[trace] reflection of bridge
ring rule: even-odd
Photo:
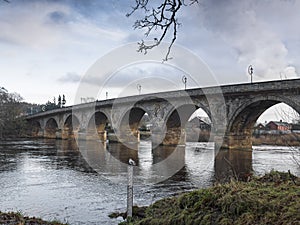
[[[219,87],[212,87],[160,93],[127,97],[96,102],[44,112],[26,117],[32,126],[32,136],[38,136],[50,138],[59,138],[66,139],[71,137],[86,138],[99,138],[103,141],[107,139],[106,130],[106,126],[108,123],[112,125],[120,141],[125,142],[135,142],[139,141],[139,122],[146,112],[150,119],[152,136],[151,137],[153,144],[173,145],[185,143],[185,136],[184,127],[191,115],[196,109],[201,108],[207,113],[212,122],[212,130],[215,142],[225,148],[236,149],[251,149],[252,145],[251,139],[253,126],[260,115],[267,109],[275,104],[283,102],[300,112],[300,79],[293,80],[275,81],[249,84],[228,85]]]

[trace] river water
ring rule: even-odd
[[[0,211],[20,211],[29,216],[37,216],[47,220],[55,219],[72,224],[116,224],[123,219],[109,219],[108,214],[115,211],[126,211],[126,191],[127,163],[129,158],[133,159],[137,164],[134,168],[134,204],[141,205],[148,205],[159,199],[199,187],[209,187],[217,179],[221,180],[233,176],[246,177],[251,173],[261,175],[273,169],[281,171],[289,171],[300,177],[300,169],[293,157],[300,148],[295,148],[272,146],[262,146],[254,147],[253,151],[223,151],[215,152],[213,143],[187,143],[186,147],[182,146],[174,147],[161,147],[152,151],[149,142],[144,141],[133,147],[139,150],[132,150],[123,145],[114,143],[103,145],[97,142],[80,143],[58,140],[28,139],[20,140],[1,141],[0,146]]]

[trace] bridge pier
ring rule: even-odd
[[[32,137],[40,137],[38,138],[44,137],[44,133],[43,130],[38,130],[40,131],[34,132],[31,133]]]
[[[137,129],[122,129],[119,134],[117,138],[118,140],[116,141],[123,143],[139,143],[140,141],[140,131]]]
[[[223,137],[223,142],[221,146],[222,149],[242,150],[252,150],[252,135],[250,134],[225,134],[224,139]]]
[[[77,139],[80,135],[79,136],[79,131],[78,129],[74,130],[69,128],[64,128],[61,133],[61,139]]]
[[[159,129],[155,129],[151,132],[151,136],[152,146],[156,147],[160,145],[168,146],[168,145],[172,146],[177,145],[185,145],[186,141],[186,136],[185,129],[183,128],[178,127],[174,128],[170,128],[166,131],[163,131]]]
[[[163,139],[162,145],[185,145],[186,141],[186,136],[185,129],[183,128],[178,127],[174,128],[169,128],[166,133],[165,136],[164,141]]]
[[[106,130],[102,131],[93,130],[91,131],[87,131],[85,139],[88,140],[100,140],[102,142],[106,142],[107,138],[107,132]]]
[[[55,136],[56,134],[56,139],[62,139],[62,130],[60,129],[56,131]]]

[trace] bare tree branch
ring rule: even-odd
[[[171,49],[177,38],[177,34],[179,26],[182,25],[178,21],[177,16],[179,11],[183,5],[186,6],[184,0],[165,0],[158,6],[151,9],[148,8],[149,0],[135,0],[135,6],[133,7],[131,12],[126,15],[128,17],[134,13],[139,10],[143,10],[145,14],[144,18],[136,21],[133,25],[134,29],[146,29],[145,36],[148,37],[153,31],[157,31],[160,33],[158,38],[154,38],[153,42],[150,44],[146,44],[144,40],[141,40],[141,42],[138,42],[138,52],[147,53],[147,51],[157,46],[166,38],[169,33],[171,33],[171,38],[170,42],[164,61],[168,61]],[[198,0],[189,0],[191,5],[198,2]]]

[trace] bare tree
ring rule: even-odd
[[[178,29],[180,25],[177,17],[178,13],[183,6],[191,5],[198,2],[198,0],[188,0],[190,4],[186,4],[184,0],[163,0],[159,5],[154,7],[149,5],[149,0],[136,0],[135,4],[132,8],[131,12],[127,14],[127,17],[131,16],[134,13],[139,10],[144,11],[145,15],[143,18],[136,21],[133,26],[136,29],[146,29],[145,36],[147,37],[154,31],[159,32],[158,37],[155,37],[153,41],[148,45],[143,39],[138,44],[138,52],[142,52],[146,55],[147,51],[157,46],[171,33],[171,39],[164,61],[168,61],[171,49],[177,38],[178,33]]]
[[[300,123],[300,116],[298,112],[292,108],[286,109],[282,110],[284,109],[277,109],[277,107],[275,111],[276,113],[282,120],[287,121],[292,121],[294,123]]]
[[[290,109],[282,109],[280,110],[276,109],[276,112],[280,117],[283,121],[292,121],[293,126],[300,126],[300,115],[297,111],[292,108],[288,108]],[[293,146],[289,145],[290,140],[286,140],[287,145],[288,145],[291,150],[291,156],[293,160],[297,165],[300,169],[300,150],[299,146]],[[291,135],[292,135],[294,139],[296,139],[299,144],[300,141],[300,137],[299,133],[295,133],[292,131]]]

